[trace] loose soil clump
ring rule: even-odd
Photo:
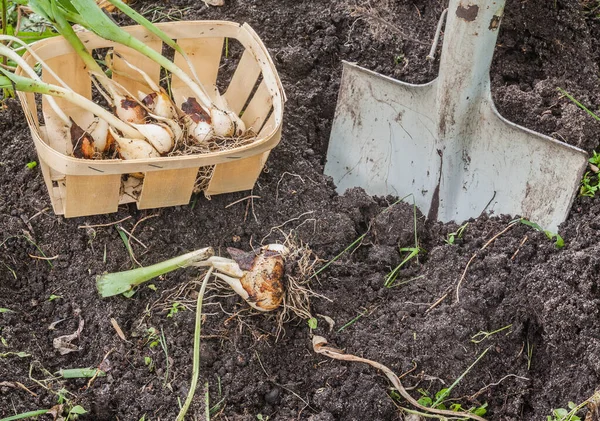
[[[189,206],[140,211],[123,205],[114,215],[69,219],[53,215],[40,170],[25,167],[37,158],[23,114],[15,101],[8,100],[0,122],[0,306],[14,311],[0,314],[0,417],[55,406],[60,389],[69,390],[68,398],[90,411],[82,420],[173,420],[189,388],[198,272],[187,268],[153,281],[156,290],[144,286],[131,298],[100,299],[94,286],[94,275],[131,268],[133,264],[116,227],[133,232],[133,256],[144,266],[201,247],[249,249],[288,238],[310,247],[318,258],[330,261],[362,235],[362,239],[310,282],[314,292],[326,298],[312,297],[311,312],[319,324],[312,333],[305,320],[295,318],[278,331],[278,315],[253,312],[239,297],[211,290],[205,300],[200,386],[188,417],[203,420],[207,391],[214,420],[296,420],[401,420],[405,401],[396,398],[387,379],[368,365],[332,360],[312,352],[311,333],[326,337],[332,347],[382,363],[399,375],[413,397],[420,398],[419,388],[433,394],[453,383],[487,348],[488,352],[452,391],[451,396],[465,408],[487,404],[489,420],[543,420],[555,409],[590,398],[600,384],[600,291],[597,274],[600,270],[600,204],[596,198],[578,198],[560,232],[566,245],[560,250],[543,234],[519,222],[504,232],[513,218],[486,214],[470,222],[453,245],[445,241],[459,226],[428,221],[417,211],[417,239],[422,252],[403,266],[393,288],[384,288],[384,278],[407,257],[399,248],[414,247],[414,208],[391,197],[374,198],[355,188],[339,196],[323,169],[343,59],[413,84],[433,80],[438,68],[425,60],[444,2],[396,0],[226,1],[225,7],[209,8],[202,1],[139,2],[133,6],[161,18],[220,19],[249,23],[269,48],[288,94],[282,142],[272,153],[250,199],[247,192],[193,199]],[[510,120],[590,151],[597,147],[600,125],[557,92],[560,86],[594,111],[600,106],[600,19],[592,1],[508,0],[491,73],[494,100],[501,114]],[[97,367],[102,363],[107,375],[93,380],[60,380],[51,375],[64,368]],[[79,350],[61,356],[53,347],[53,339],[76,332],[84,320],[80,335],[72,342]],[[471,338],[480,331],[490,332],[512,325],[477,344]],[[126,337],[121,340],[110,320],[114,319]],[[26,352],[21,358],[9,352]]]

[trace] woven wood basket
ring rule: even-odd
[[[41,100],[45,126],[40,124],[34,94],[19,93],[36,148],[44,178],[55,213],[73,217],[116,212],[119,204],[136,202],[139,209],[145,209],[188,204],[199,174],[211,174],[205,193],[211,195],[252,189],[266,161],[270,151],[280,140],[285,96],[273,62],[263,43],[249,25],[218,21],[186,21],[157,24],[160,28],[178,43],[189,56],[204,87],[213,94],[223,54],[231,40],[237,40],[244,49],[224,95],[232,110],[240,114],[246,126],[258,134],[257,139],[251,143],[228,150],[192,155],[133,160],[85,160],[69,156],[72,147],[68,135],[49,136],[57,130],[46,130],[61,123],[45,100]],[[81,60],[61,36],[36,42],[31,48],[74,90],[90,99],[92,94],[91,82]],[[130,63],[145,70],[156,82],[160,76],[160,66],[133,50],[85,32],[79,35],[90,50],[111,47]],[[139,77],[114,54],[113,78],[132,92],[138,92]],[[93,117],[92,113],[57,97],[58,105],[82,127],[87,127]],[[162,51],[162,41],[140,26],[123,28],[158,51]],[[171,80],[171,88],[176,104],[180,105],[192,92],[174,75]],[[182,56],[175,54],[175,63],[188,73],[189,69]],[[42,73],[42,79],[48,82],[57,83],[50,75]],[[23,56],[32,66],[36,62],[30,54]],[[143,178],[127,176],[136,173],[144,174]]]

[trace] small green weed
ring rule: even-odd
[[[468,225],[468,223],[465,223],[465,224],[459,227],[456,232],[453,232],[448,234],[446,239],[445,240],[446,243],[450,245],[454,245],[458,239],[462,239],[464,232]]]
[[[178,302],[173,302],[171,307],[168,312],[167,317],[167,318],[171,318],[176,314],[181,311],[183,311],[187,308],[185,306]]]
[[[403,261],[387,275],[384,282],[384,286],[387,288],[391,288],[397,285],[396,280],[402,267],[415,258],[416,258],[418,262],[418,255],[424,251],[419,245],[418,237],[417,232],[417,224],[416,205],[414,202],[414,196],[413,199],[413,214],[414,236],[415,244],[414,242],[414,247],[404,247],[399,249],[400,253],[407,253]]]
[[[31,170],[37,167],[38,163],[35,161],[31,161],[26,164],[26,167]]]
[[[444,388],[432,395],[427,390],[421,389],[417,389],[421,396],[418,400],[418,403],[426,407],[443,410],[449,410],[455,412],[466,412],[474,414],[474,415],[483,416],[487,413],[487,402],[480,406],[475,406],[468,408],[463,408],[461,404],[457,402],[451,402],[445,399],[449,393],[448,388]]]
[[[318,323],[317,319],[313,317],[313,318],[308,319],[307,323],[311,331],[317,329]]]
[[[154,370],[155,365],[153,359],[149,356],[145,356],[144,359],[144,363],[148,368],[149,372],[153,372]]]
[[[555,234],[548,230],[544,230],[541,226],[524,218],[519,218],[521,219],[516,219],[510,222],[510,224],[519,223],[523,224],[532,228],[537,231],[542,232],[546,235],[547,238],[554,242],[556,248],[560,248],[564,247],[564,239],[557,233]]]
[[[473,336],[471,338],[471,342],[478,344],[478,343],[482,342],[487,339],[491,336],[495,334],[503,331],[512,327],[512,323],[508,325],[490,332],[484,331],[480,331]]]
[[[533,356],[533,352],[534,346],[532,343],[531,345],[528,339],[526,343],[527,353],[526,357],[527,359],[527,370],[530,370]]]
[[[563,408],[558,408],[553,410],[551,415],[547,416],[547,421],[581,421],[580,417],[575,414],[584,407],[587,403],[587,401],[577,406],[574,402],[568,402],[568,410]]]

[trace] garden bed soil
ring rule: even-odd
[[[436,65],[425,60],[444,1],[228,0],[223,8],[207,8],[202,1],[138,2],[133,6],[161,19],[224,19],[252,25],[272,53],[288,97],[281,145],[274,150],[252,194],[258,197],[227,206],[247,196],[249,192],[195,198],[190,206],[138,211],[132,206],[121,206],[117,214],[68,219],[53,214],[39,168],[28,169],[26,164],[37,159],[25,120],[16,101],[7,101],[0,120],[0,307],[15,311],[0,314],[0,417],[55,406],[59,389],[68,390],[67,398],[89,411],[81,420],[174,420],[190,384],[197,270],[183,269],[153,282],[157,291],[144,287],[131,298],[100,299],[95,288],[95,274],[132,268],[132,262],[115,226],[134,232],[133,253],[143,266],[201,247],[214,246],[222,255],[230,245],[245,250],[289,236],[309,246],[320,259],[330,260],[366,232],[360,246],[342,256],[310,282],[313,291],[327,298],[312,298],[312,312],[318,320],[316,333],[327,338],[332,346],[383,363],[400,375],[414,398],[450,386],[485,350],[489,350],[450,393],[465,408],[487,404],[489,420],[545,420],[553,409],[584,401],[600,386],[600,291],[599,200],[579,196],[560,232],[566,246],[559,250],[544,234],[517,223],[482,250],[484,244],[507,227],[512,217],[493,215],[472,220],[454,244],[444,242],[459,226],[427,221],[417,212],[417,237],[423,252],[400,271],[396,288],[384,288],[384,278],[405,256],[398,247],[414,247],[414,209],[408,204],[394,204],[395,198],[371,198],[357,188],[339,196],[323,170],[343,59],[408,82],[424,83],[436,77]],[[307,321],[295,319],[277,335],[277,314],[256,314],[239,298],[209,290],[205,305],[200,383],[187,419],[203,419],[207,389],[215,420],[355,420],[403,420],[399,406],[410,407],[403,399],[394,399],[390,384],[380,372],[364,364],[335,361],[313,353]],[[598,146],[600,125],[557,92],[559,86],[596,111],[600,103],[600,19],[585,11],[595,2],[574,0],[508,0],[491,72],[494,100],[501,114],[510,120],[590,151]],[[103,361],[108,374],[87,385],[87,380],[49,380],[50,374],[64,368],[96,367]],[[53,347],[53,338],[76,332],[80,317],[85,321],[76,352],[61,356]],[[478,344],[470,339],[478,332],[508,327]],[[148,328],[165,338],[168,357],[160,345],[153,347]],[[127,340],[120,339],[110,319],[116,320]],[[476,252],[457,293],[457,285],[467,264]],[[175,300],[189,308],[171,312]],[[332,332],[322,314],[336,321]],[[8,352],[24,352],[30,355],[21,358]]]

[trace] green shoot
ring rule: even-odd
[[[167,318],[171,318],[180,311],[182,311],[186,309],[186,307],[180,303],[178,302],[173,302],[171,307],[167,315]]]
[[[422,250],[418,247],[408,247],[406,248],[400,248],[400,253],[408,252],[404,260],[386,276],[384,284],[385,288],[391,288],[398,285],[395,282],[402,267],[414,258],[418,256],[418,255]]]
[[[445,242],[450,245],[454,245],[457,239],[462,239],[464,232],[468,225],[468,223],[465,223],[465,224],[459,227],[456,232],[449,233]]]
[[[313,274],[312,275],[309,279],[311,279],[315,277],[326,269],[343,255],[347,252],[351,251],[351,250],[365,238],[368,232],[366,232],[360,236],[348,246],[341,252],[328,262],[322,267]]]
[[[529,371],[531,367],[532,360],[533,354],[534,345],[532,343],[531,345],[528,339],[526,343],[527,353],[526,357],[527,359],[527,370]]]
[[[62,299],[63,297],[58,295],[52,294],[51,294],[48,299],[49,303],[50,302],[54,301],[58,299]]]
[[[418,261],[418,256],[423,250],[419,245],[417,231],[417,222],[416,205],[414,201],[414,195],[413,198],[413,213],[414,235],[415,244],[414,247],[405,247],[399,249],[400,253],[408,252],[408,254],[401,263],[388,274],[385,279],[384,284],[385,288],[391,288],[395,286],[395,282],[397,278],[402,267],[416,257]]]
[[[432,405],[433,408],[436,408],[439,404],[443,402],[453,389],[465,376],[486,354],[490,348],[488,348],[483,351],[473,363],[453,382],[451,386],[445,389],[436,394],[436,398]]]
[[[106,373],[96,368],[76,368],[72,369],[60,369],[58,375],[65,379],[82,378],[90,378],[99,376],[101,377],[106,375]]]
[[[165,355],[165,359],[166,365],[164,382],[163,383],[163,388],[164,386],[165,388],[168,383],[169,371],[169,360],[168,349],[166,339],[164,332],[161,326],[161,335],[158,337],[159,343],[161,346]]]
[[[566,97],[570,100],[581,109],[586,112],[590,116],[598,121],[600,121],[600,116],[597,115],[582,104],[572,96],[564,90],[560,88],[557,88],[559,92],[560,92]]]
[[[310,279],[314,278],[322,272],[327,268],[333,263],[346,253],[352,250],[356,247],[360,246],[363,239],[367,236],[370,231],[370,224],[365,233],[364,233],[356,239],[348,246],[331,260],[327,262],[324,266],[311,275]],[[413,194],[409,194],[399,199],[386,208],[381,212],[382,214],[386,212],[394,206]],[[416,229],[415,231],[415,239],[416,237]],[[415,227],[416,225],[416,219],[415,221]]]
[[[105,274],[97,277],[96,283],[98,291],[102,297],[108,297],[120,294],[131,290],[135,287],[154,278],[180,268],[188,266],[199,261],[205,260],[213,254],[212,248],[204,248],[150,266],[133,269],[128,271]]]
[[[209,390],[209,383],[205,381],[205,417],[206,421],[210,421],[211,413],[210,401]]]
[[[160,29],[142,15],[137,12],[121,0],[107,0],[112,4],[137,23],[142,26],[163,41],[167,45],[172,48],[185,59],[195,79],[200,84],[199,79],[195,71],[195,67],[185,52],[176,42]]]
[[[51,409],[47,409],[43,410],[39,410],[27,412],[4,418],[0,419],[0,421],[14,421],[18,420],[31,418],[46,414],[51,411],[49,410]]]
[[[503,331],[512,327],[512,323],[508,325],[503,327],[496,330],[490,332],[484,331],[480,331],[471,337],[471,342],[478,344],[489,338],[491,336],[495,334]]]
[[[360,313],[355,317],[342,326],[337,330],[337,333],[339,333],[346,329],[348,327],[352,325],[358,321],[359,319],[368,314],[368,313],[366,310],[361,313]]]
[[[542,232],[546,235],[547,238],[554,242],[556,248],[560,248],[564,247],[564,239],[557,233],[555,234],[548,230],[544,230],[541,226],[524,218],[519,218],[521,219],[516,219],[510,222],[510,224],[519,223],[523,224],[532,228],[537,231]]]
[[[3,262],[2,261],[3,266],[10,272],[15,280],[18,279],[17,276],[16,271],[5,263]]]
[[[193,355],[192,378],[188,394],[184,403],[175,421],[183,421],[193,399],[197,385],[200,369],[200,345],[202,322],[202,307],[204,295],[208,281],[214,269],[210,267],[205,276],[198,294],[196,312],[195,327],[193,351]],[[208,404],[205,407],[210,408]]]
[[[13,310],[6,308],[0,308],[0,313],[10,313],[14,312]]]
[[[317,329],[318,323],[317,319],[313,317],[313,318],[308,319],[307,323],[311,331]]]
[[[12,356],[15,356],[21,358],[26,358],[31,356],[32,355],[22,351],[20,352],[14,352],[0,353],[0,358],[4,358]]]
[[[26,164],[26,167],[31,170],[37,167],[38,163],[35,161],[31,161]]]
[[[83,26],[105,39],[130,47],[154,61],[166,70],[175,75],[192,90],[197,100],[207,108],[211,108],[212,102],[204,89],[201,85],[192,80],[185,72],[164,56],[122,29],[100,9],[94,0],[71,0],[71,3],[75,8],[79,14],[78,19]],[[141,15],[138,15],[147,22]]]
[[[133,267],[134,265],[135,267],[136,261],[135,256],[128,236],[127,235],[121,227],[117,226],[116,228],[122,241],[123,242],[128,253]]]

